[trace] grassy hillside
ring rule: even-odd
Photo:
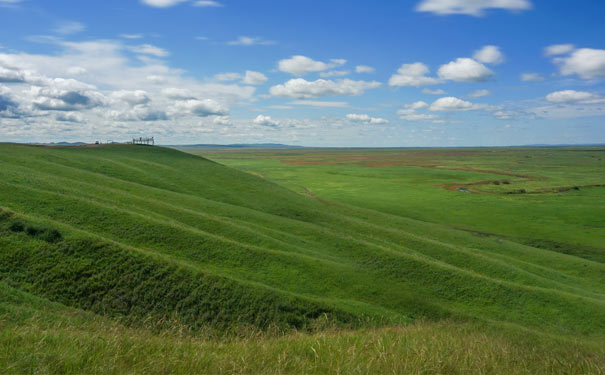
[[[289,332],[293,330],[315,332],[331,327],[341,330],[391,326],[423,320],[421,328],[401,328],[356,333],[282,338],[263,341],[270,349],[249,349],[270,351],[266,355],[319,338],[343,346],[361,340],[369,345],[384,339],[397,348],[400,334],[431,332],[439,340],[436,330],[452,326],[453,343],[463,341],[467,331],[489,326],[521,332],[514,340],[490,331],[508,349],[526,335],[562,348],[556,337],[577,342],[577,358],[588,358],[585,366],[595,366],[600,362],[589,358],[600,350],[605,334],[605,264],[599,261],[528,246],[501,238],[480,236],[446,226],[301,194],[257,176],[232,169],[200,157],[165,148],[137,146],[78,147],[39,147],[1,144],[0,153],[0,291],[4,296],[3,309],[30,309],[25,302],[14,301],[14,295],[62,310],[57,318],[46,317],[46,309],[26,324],[3,318],[0,322],[16,332],[22,332],[24,348],[41,335],[60,345],[68,345],[76,327],[89,326],[100,335],[108,334],[104,324],[116,325],[127,341],[134,335],[148,335],[150,352],[161,350],[156,336],[177,328],[196,337],[202,332],[225,335],[244,331]],[[2,346],[13,347],[6,335]],[[49,332],[42,325],[51,318]],[[19,363],[18,354],[7,354]],[[66,327],[55,319],[69,321]]]

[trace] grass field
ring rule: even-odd
[[[601,262],[605,261],[604,241],[605,213],[605,147],[541,147],[535,148],[398,149],[335,149],[245,150],[241,151],[197,149],[187,151],[202,155],[218,162],[262,176],[298,192],[309,192],[325,199],[381,211],[399,216],[448,225],[452,227],[505,237],[514,241],[576,255]]]
[[[209,372],[282,372],[503,373],[597,373],[605,371],[605,262],[603,243],[603,149],[545,149],[444,151],[440,150],[272,150],[222,153],[210,150],[191,150],[215,161],[167,148],[136,146],[74,147],[41,147],[0,144],[0,366],[6,373]]]

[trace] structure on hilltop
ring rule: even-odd
[[[137,138],[133,138],[132,140],[132,144],[147,145],[154,145],[154,137],[150,137],[142,138],[144,137],[141,137]]]

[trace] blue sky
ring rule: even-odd
[[[162,144],[274,142],[312,146],[474,146],[605,142],[605,25],[605,1],[533,0],[288,1],[176,0],[66,1],[0,0],[0,141],[24,142],[126,140],[134,136],[155,136]]]

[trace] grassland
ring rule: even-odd
[[[451,227],[505,237],[518,242],[605,262],[604,240],[605,218],[605,147],[549,147],[518,148],[405,149],[333,149],[241,150],[243,151],[198,149],[188,150],[224,164],[262,176],[298,192],[309,192],[322,198],[410,218],[447,225]]]
[[[99,147],[40,147],[0,144],[0,365],[7,372],[157,372],[340,372],[495,373],[597,373],[605,368],[605,267],[602,256],[602,205],[585,206],[589,195],[599,197],[602,174],[597,161],[577,173],[580,189],[560,193],[508,194],[503,189],[558,189],[563,184],[543,178],[540,185],[507,175],[511,184],[471,185],[485,194],[464,194],[447,184],[470,184],[486,172],[398,165],[370,167],[353,163],[347,153],[346,164],[299,163],[317,154],[283,151],[209,155],[249,174],[200,157],[160,147],[115,146]],[[534,217],[524,199],[532,195],[548,201],[549,194],[568,200],[548,209],[580,214],[575,222],[549,229],[585,230],[567,237],[514,231],[515,225],[484,220],[474,219],[453,226],[448,216],[454,206],[472,216],[475,207],[470,199],[482,199],[485,209],[504,210],[498,200],[518,200],[510,205]],[[426,206],[425,218],[412,214]],[[396,173],[399,184],[384,177]],[[424,203],[411,203],[415,197],[424,196]],[[371,157],[383,151],[365,151]],[[550,249],[551,242],[565,246]],[[328,157],[341,158],[335,151]]]

